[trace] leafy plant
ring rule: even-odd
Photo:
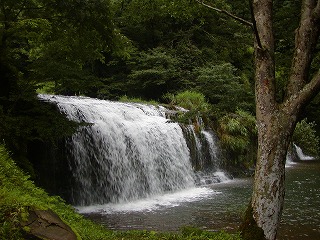
[[[250,111],[254,109],[254,103],[253,92],[249,82],[244,78],[243,79],[236,75],[236,69],[232,64],[228,63],[222,63],[224,64],[216,65],[212,64],[197,68],[195,71],[196,75],[198,76],[196,80],[196,91],[203,93],[212,105],[216,113],[219,113],[219,115],[236,111],[237,108],[243,109],[247,111]]]
[[[193,91],[187,90],[182,92],[181,92],[176,95],[173,100],[174,104],[189,110],[203,112],[207,112],[209,109],[209,105],[205,98],[205,96],[201,93]]]
[[[176,120],[179,122],[189,124],[193,124],[196,130],[199,131],[203,126],[202,121],[207,121],[208,116],[210,112],[211,108],[210,104],[206,101],[205,96],[201,93],[193,91],[187,90],[174,95],[170,93],[168,93],[163,96],[169,102],[169,106],[174,108],[178,106],[185,109],[184,111],[180,109],[177,116]]]
[[[257,135],[256,122],[255,117],[251,114],[245,111],[239,109],[233,114],[228,114],[219,119],[218,135],[222,143],[222,147],[226,150],[230,157],[234,162],[234,164],[243,164],[248,167],[253,164],[256,156],[256,146]]]

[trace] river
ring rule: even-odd
[[[78,209],[85,215],[91,219],[111,229],[123,230],[136,229],[143,229],[159,231],[176,231],[185,226],[194,226],[211,231],[224,230],[228,232],[232,232],[236,231],[241,221],[241,216],[245,209],[250,197],[252,186],[252,179],[236,179],[222,183],[210,185],[206,187],[196,188],[137,201],[135,202],[119,204],[109,204],[101,206],[95,206]],[[306,161],[289,165],[286,169],[286,192],[285,203],[281,225],[279,229],[278,240],[309,240],[320,239],[320,163],[313,161]]]

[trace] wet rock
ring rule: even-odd
[[[57,240],[77,240],[76,234],[72,230],[72,229],[61,220],[58,215],[51,210],[30,210],[28,219],[26,222],[22,223],[22,227],[26,227],[29,229],[26,233],[26,239],[36,239]]]

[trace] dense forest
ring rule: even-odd
[[[2,0],[0,9],[0,137],[20,166],[32,173],[32,169],[27,158],[28,144],[34,141],[54,142],[76,130],[76,124],[66,121],[53,106],[42,104],[37,100],[37,93],[47,93],[67,95],[81,95],[112,100],[127,99],[154,100],[163,104],[178,104],[188,99],[201,97],[200,103],[191,105],[189,109],[201,114],[212,121],[230,160],[237,164],[249,165],[253,163],[255,156],[252,150],[256,148],[256,133],[254,121],[255,112],[253,70],[253,35],[251,29],[225,14],[204,7],[195,1],[180,0],[172,1],[156,0],[150,1],[124,0],[120,1],[106,0],[87,1],[75,0]],[[276,0],[274,4],[275,13],[274,22],[276,28],[277,94],[279,101],[284,98],[286,78],[291,66],[290,60],[294,43],[294,32],[299,19],[301,0],[282,1]],[[319,106],[319,95],[307,108],[297,128],[293,141],[302,146],[308,154],[317,155],[320,131]],[[250,8],[246,1],[206,1],[216,7],[250,21]],[[318,45],[312,65],[311,71],[315,71],[320,63],[320,46]],[[284,30],[289,30],[292,34],[288,36]]]

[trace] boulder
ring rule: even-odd
[[[76,234],[72,230],[71,228],[62,221],[56,213],[49,209],[49,210],[29,210],[29,216],[27,221],[22,223],[22,227],[26,227],[29,229],[26,233],[26,239],[35,239],[58,240],[77,240]]]

